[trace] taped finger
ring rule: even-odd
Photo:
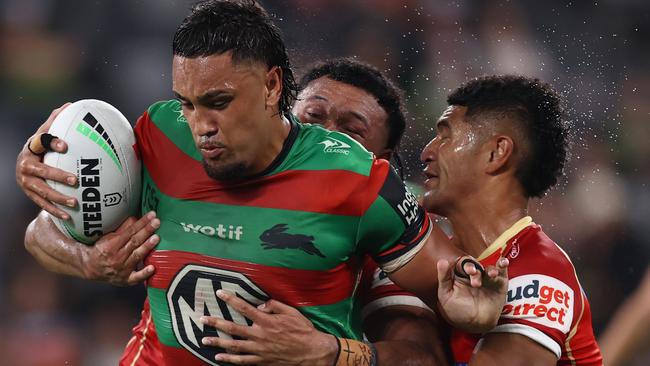
[[[482,265],[477,261],[469,256],[465,256],[458,259],[454,268],[454,272],[455,276],[466,279],[470,279],[470,275],[466,272],[465,267],[466,264],[471,264],[480,272],[482,276],[485,275],[485,271]]]
[[[48,133],[42,133],[31,138],[28,144],[28,150],[32,153],[38,156],[42,155],[48,151],[53,151],[51,147],[51,143],[53,139],[58,138]]]

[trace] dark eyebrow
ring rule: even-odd
[[[369,127],[369,123],[366,117],[359,113],[354,111],[350,111],[350,115],[351,114],[356,118],[362,122],[368,129]]]
[[[327,101],[328,101],[328,99],[320,95],[311,95],[311,96],[307,98],[307,100],[314,99],[322,100]]]
[[[228,93],[224,90],[215,89],[217,90],[211,90],[202,95],[198,97],[199,102],[204,103],[208,102],[211,99],[213,99],[221,96]],[[178,93],[179,92],[174,91],[174,95],[179,99],[182,100],[186,100],[188,99],[184,97]]]

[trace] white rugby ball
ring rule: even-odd
[[[132,127],[122,113],[110,104],[99,100],[88,99],[78,101],[65,108],[54,120],[49,133],[62,139],[69,145],[66,153],[47,152],[43,163],[76,174],[79,183],[74,187],[48,180],[49,185],[58,192],[77,198],[78,204],[75,208],[59,206],[70,215],[70,220],[62,220],[52,216],[52,219],[61,232],[73,239],[86,244],[92,244],[106,233],[113,231],[129,216],[137,214],[140,202],[141,176],[141,163],[134,152],[135,137]]]

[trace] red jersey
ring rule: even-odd
[[[489,247],[478,258],[483,265],[494,264],[502,254],[509,259],[509,282],[506,302],[497,326],[489,333],[516,333],[529,338],[553,352],[558,358],[558,365],[602,365],[602,357],[593,333],[590,306],[578,280],[574,267],[567,254],[542,231],[540,226],[533,223],[531,217],[525,217],[508,229]],[[468,365],[473,351],[481,336],[453,330],[451,341],[454,358],[457,366]]]
[[[362,318],[364,319],[371,313],[379,309],[395,305],[407,305],[431,310],[427,305],[414,295],[395,285],[371,258],[367,256],[365,259],[357,293],[362,309]],[[119,363],[120,366],[155,366],[164,364],[162,349],[158,339],[151,315],[148,298],[145,302],[140,321],[132,330],[133,336],[129,341]]]
[[[163,357],[161,345],[157,336],[151,314],[149,300],[146,298],[140,321],[132,330],[133,335],[127,345],[119,362],[119,366],[156,366],[165,364]]]

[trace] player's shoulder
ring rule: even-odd
[[[157,125],[164,125],[181,124],[187,127],[187,122],[182,112],[182,108],[180,102],[177,100],[171,99],[173,100],[166,100],[158,101],[152,104],[147,108],[146,112],[150,120]]]
[[[510,248],[506,255],[510,260],[508,289],[506,301],[497,330],[507,332],[519,332],[526,335],[559,354],[559,345],[563,344],[565,339],[582,310],[582,291],[572,263],[564,251],[543,232],[540,226],[533,224],[527,227],[512,239],[509,246]]]
[[[296,151],[302,158],[295,161],[301,165],[299,168],[309,170],[345,170],[364,175],[369,176],[372,170],[375,160],[373,154],[369,152],[358,142],[347,135],[339,132],[328,130],[319,125],[307,124],[300,123],[296,120],[299,128],[298,145]]]
[[[542,230],[541,226],[532,223],[511,240],[508,256],[511,262],[510,269],[511,275],[537,273],[562,279],[571,279],[575,278],[575,270],[571,260],[566,252]]]
[[[170,143],[169,147],[175,147],[180,151],[188,155],[197,160],[201,159],[200,155],[195,145],[189,126],[183,114],[181,105],[178,100],[165,100],[156,102],[149,106],[145,112],[138,120],[134,128],[141,150],[146,152],[148,143],[151,153],[165,144]]]

